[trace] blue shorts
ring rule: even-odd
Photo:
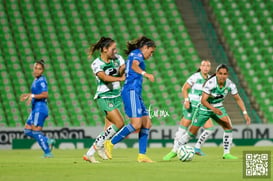
[[[139,118],[144,116],[148,116],[149,114],[148,110],[146,108],[140,95],[136,94],[135,91],[136,90],[123,90],[121,94],[124,105],[125,112],[128,117],[131,118]]]
[[[31,126],[31,125],[43,127],[45,121],[48,116],[48,114],[40,112],[36,112],[32,111],[29,116],[27,120],[26,124]]]

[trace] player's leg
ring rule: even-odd
[[[167,161],[172,159],[173,158],[177,156],[177,153],[172,150],[174,150],[178,147],[179,147],[179,139],[181,139],[184,134],[186,134],[189,124],[190,126],[191,121],[192,120],[190,120],[185,117],[183,117],[180,122],[180,125],[176,133],[175,134],[174,142],[173,147],[171,151],[163,157],[163,160]]]
[[[174,143],[174,147],[177,143],[178,145],[178,140],[186,133],[188,128],[191,123],[191,120],[188,118],[187,117],[183,117],[180,122],[179,128],[178,129],[176,133],[175,134]]]
[[[151,163],[153,162],[146,154],[148,143],[149,132],[152,125],[151,120],[149,116],[149,114],[141,98],[142,112],[142,125],[139,132],[139,153],[137,159],[138,162],[142,162]]]
[[[33,124],[32,127],[31,126],[33,136],[40,146],[41,148],[44,152],[44,156],[45,158],[49,158],[53,157],[52,152],[51,154],[50,143],[51,143],[50,139],[45,136],[42,132],[42,127],[43,129],[44,122],[48,115],[44,113],[40,112],[33,112],[32,115]],[[53,140],[52,143],[54,142]]]
[[[190,124],[191,124],[192,117],[193,115],[192,113],[194,110],[192,106],[190,109],[185,109],[187,108],[183,107],[183,117],[180,122],[179,125],[179,127],[175,134],[174,142],[173,147],[171,151],[163,157],[163,160],[167,161],[172,159],[172,158],[176,157],[177,154],[173,150],[176,150],[177,147],[179,147],[179,141],[182,137],[187,131]]]
[[[232,124],[230,119],[226,112],[225,108],[222,107],[221,110],[223,114],[220,116],[215,115],[213,118],[217,123],[221,125],[224,130],[223,139],[223,144],[224,150],[223,159],[238,159],[238,157],[234,156],[231,154],[230,153],[233,137],[232,132]]]
[[[110,140],[118,131],[119,130],[124,126],[124,121],[122,116],[119,110],[120,109],[117,109],[107,112],[107,117],[106,115],[107,120],[112,123],[109,127],[107,127],[99,141],[96,144],[100,147],[102,147],[104,143],[105,149],[105,153],[109,159],[112,159],[112,152],[113,146],[114,145],[110,144]]]
[[[210,135],[213,133],[214,129],[213,124],[211,119],[208,119],[204,125],[204,130],[199,137],[198,141],[196,143],[194,148],[195,150],[195,154],[202,156],[206,155],[205,154],[201,149],[201,148]]]
[[[106,124],[109,125],[107,128],[96,137],[95,141],[87,152],[86,154],[83,158],[85,159],[85,156],[91,158],[88,160],[94,160],[93,157],[96,151],[100,157],[105,160],[106,160],[113,157],[111,155],[107,156],[104,149],[104,144],[105,140],[112,138],[115,134],[124,124],[123,118],[120,113],[118,108],[120,107],[121,103],[120,97],[116,97],[118,98],[100,98],[97,100],[98,106],[99,104],[100,109],[104,111],[106,115],[105,120],[106,120]]]
[[[34,138],[34,136],[32,130],[33,121],[32,118],[32,114],[31,112],[26,122],[24,129],[24,133],[27,137],[28,136],[32,138]]]
[[[115,109],[111,111],[108,111],[106,116],[107,120],[109,120],[112,124],[108,127],[106,129],[103,133],[96,138],[95,143],[97,146],[102,147],[105,140],[112,138],[120,128],[122,128],[124,124],[123,119],[118,109]]]
[[[131,121],[128,125],[124,126],[111,140],[111,144],[115,145],[116,144],[122,140],[127,136],[136,130],[141,128],[142,124],[141,120],[142,114],[137,110],[142,107],[141,106],[140,102],[139,97],[140,96],[136,95],[134,90],[130,90],[127,92],[122,92],[122,97],[124,105],[125,111],[125,112],[130,119]]]
[[[190,140],[196,136],[199,129],[204,125],[206,121],[210,118],[211,114],[210,112],[201,110],[197,110],[199,111],[196,114],[196,116],[193,116],[192,124],[189,129],[182,137],[178,142],[179,142],[179,146],[173,149],[175,150],[172,151],[176,152],[180,146],[185,144],[189,142],[189,140]]]

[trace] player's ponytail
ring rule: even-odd
[[[125,54],[128,55],[129,55],[129,53],[133,50],[141,48],[146,45],[146,46],[151,47],[156,47],[155,42],[152,40],[144,36],[142,36],[137,39],[130,41],[127,42],[127,49],[125,50]]]
[[[100,50],[101,53],[103,50],[103,48],[108,48],[111,44],[115,42],[114,40],[108,37],[101,37],[99,41],[94,44],[92,44],[89,48],[88,53],[89,57],[91,57],[95,51]]]

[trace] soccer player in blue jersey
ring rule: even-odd
[[[126,77],[124,85],[121,94],[125,109],[125,112],[130,119],[131,123],[123,127],[111,140],[110,145],[106,146],[106,153],[111,156],[113,146],[119,142],[128,135],[134,131],[139,130],[139,153],[137,159],[138,162],[153,162],[146,154],[149,132],[150,127],[151,129],[151,122],[148,111],[145,106],[142,99],[142,87],[143,77],[147,78],[152,82],[154,82],[154,76],[146,72],[146,67],[144,61],[150,58],[154,52],[156,47],[154,41],[144,36],[143,36],[135,40],[127,43],[127,49],[125,52],[128,56],[126,63],[125,71]]]
[[[40,60],[35,62],[33,69],[33,74],[35,78],[35,79],[32,84],[31,89],[31,93],[28,93],[22,94],[20,100],[22,101],[26,101],[27,105],[32,104],[32,110],[29,116],[25,125],[24,131],[25,135],[29,136],[35,139],[38,143],[44,152],[44,156],[45,158],[49,158],[53,157],[51,150],[52,147],[55,142],[55,140],[47,138],[42,132],[43,127],[45,120],[48,116],[47,97],[48,99],[48,89],[47,84],[46,77],[42,75],[44,71],[45,62],[42,60]]]

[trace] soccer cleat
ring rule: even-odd
[[[108,158],[106,154],[103,146],[101,146],[101,147],[94,144],[93,146],[94,148],[97,152],[100,158],[102,158],[104,160],[108,160]]]
[[[198,148],[194,148],[195,154],[201,156],[205,156],[206,155],[202,150]]]
[[[234,156],[229,153],[223,155],[223,159],[238,159],[238,157]]]
[[[46,158],[53,158],[53,154],[51,153],[45,153],[43,157]]]
[[[96,160],[94,156],[90,156],[84,155],[83,158],[83,160],[87,161],[91,163],[100,163],[100,162]]]
[[[112,151],[114,146],[111,142],[110,140],[106,140],[104,144],[105,152],[105,153],[109,159],[112,159]]]
[[[168,161],[177,156],[177,153],[176,153],[172,151],[170,152],[166,155],[163,157],[164,162],[165,161]]]
[[[50,148],[50,151],[52,151],[56,143],[56,140],[54,139],[48,139],[47,142]]]
[[[154,163],[154,161],[150,159],[147,155],[143,154],[138,154],[137,161],[140,163]]]

